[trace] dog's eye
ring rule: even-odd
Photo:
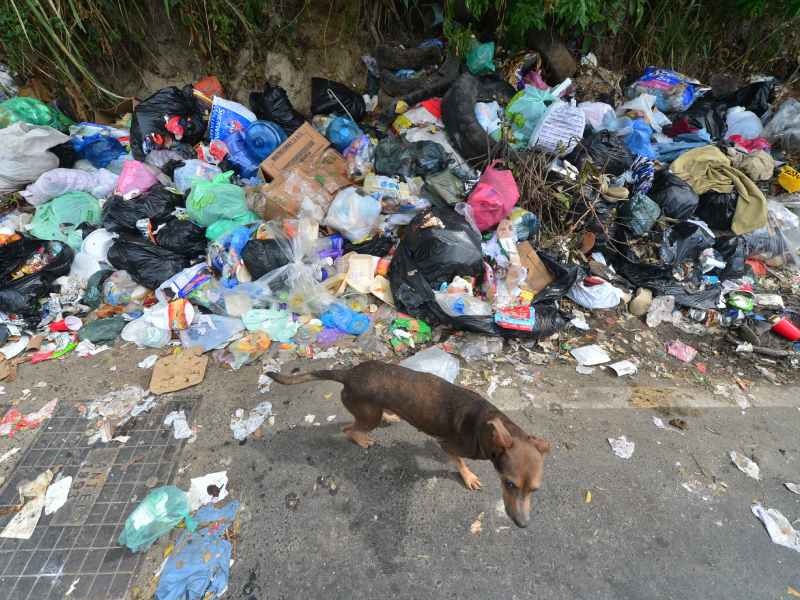
[[[505,480],[504,483],[505,486],[510,490],[516,489],[517,487],[513,482],[509,480]]]

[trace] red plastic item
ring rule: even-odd
[[[442,112],[441,106],[442,100],[441,98],[430,98],[419,103],[424,108],[436,118],[441,120]]]
[[[782,318],[772,326],[772,331],[784,338],[792,342],[800,341],[800,329],[793,322],[786,318]]]
[[[766,275],[768,271],[766,266],[763,261],[757,259],[751,258],[745,260],[746,264],[750,266],[754,274],[758,277],[762,277]]]
[[[474,219],[480,231],[486,231],[496,226],[499,222],[510,214],[519,198],[519,191],[511,170],[499,170],[494,167],[501,161],[495,160],[486,168],[477,184],[468,198],[468,203],[472,210]]]
[[[217,77],[212,75],[204,78],[195,83],[193,87],[206,96],[210,98],[214,96],[223,96],[223,88]]]
[[[70,331],[65,321],[63,320],[53,322],[49,324],[49,330],[53,332],[63,332]]]

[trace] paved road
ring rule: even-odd
[[[724,598],[729,599],[789,599],[788,585],[800,590],[800,554],[773,544],[749,508],[755,500],[781,511],[792,520],[800,518],[800,497],[785,490],[783,481],[800,482],[799,401],[795,386],[755,385],[750,408],[743,412],[732,399],[683,380],[652,379],[646,372],[625,381],[600,371],[589,377],[577,376],[570,365],[498,369],[493,400],[523,427],[552,441],[553,447],[528,530],[516,529],[499,507],[500,487],[489,463],[471,465],[484,483],[484,491],[468,493],[434,442],[401,422],[378,430],[376,447],[364,451],[345,440],[339,429],[350,418],[338,401],[338,384],[318,383],[289,388],[275,385],[267,395],[256,394],[259,368],[248,366],[234,374],[212,365],[203,384],[192,390],[197,440],[184,448],[176,483],[187,489],[189,477],[227,468],[232,496],[246,506],[229,591],[232,599],[330,598],[601,599],[619,600]],[[7,386],[7,399],[18,397],[23,388],[33,388],[36,406],[55,396],[72,403],[132,383],[146,386],[150,375],[135,364],[149,352],[118,348],[87,361],[71,360],[22,369],[18,381]],[[239,444],[230,435],[229,418],[235,407],[251,408],[264,399],[272,400],[277,418],[262,438]],[[762,481],[750,480],[730,463],[726,454],[736,448],[761,464]],[[605,439],[623,434],[637,444],[631,460],[614,457]],[[166,538],[149,552],[137,584],[144,587],[160,563]],[[652,418],[682,417],[689,426],[685,432],[656,429]],[[643,392],[671,409],[632,408],[631,397]],[[462,371],[462,380],[474,380],[482,365],[470,364],[473,373]],[[482,524],[480,534],[469,531],[476,519]],[[26,436],[18,435],[12,444],[23,444]],[[315,415],[315,424],[305,423],[306,415]]]
[[[261,440],[250,440],[242,446],[227,441],[220,449],[214,440],[226,436],[224,419],[215,419],[212,398],[203,399],[203,431],[189,453],[195,473],[223,462],[229,470],[232,490],[248,507],[231,584],[232,598],[552,598],[611,599],[784,598],[789,584],[800,590],[800,554],[773,544],[749,508],[754,500],[779,509],[791,519],[800,518],[800,498],[784,489],[783,482],[800,480],[800,448],[797,442],[800,398],[791,399],[791,389],[770,387],[754,393],[754,406],[743,413],[727,400],[670,382],[680,399],[670,413],[628,407],[629,387],[603,374],[595,381],[575,379],[567,368],[564,379],[550,374],[551,385],[528,399],[512,388],[497,390],[496,399],[521,426],[553,441],[554,450],[546,465],[544,485],[536,497],[532,525],[526,530],[516,529],[500,508],[500,486],[489,462],[472,465],[484,483],[484,491],[467,492],[433,441],[404,424],[389,425],[376,433],[380,444],[365,451],[346,441],[338,430],[348,417],[338,401],[338,385],[326,383],[290,388],[273,387],[271,395],[277,414],[276,426]],[[755,458],[762,467],[762,481],[750,480],[728,461],[727,452],[735,448]],[[625,434],[637,444],[630,461],[613,456],[605,439]],[[689,425],[685,433],[655,428],[652,417],[682,417]],[[306,414],[315,414],[318,427],[304,422]],[[469,531],[475,520],[482,521],[479,535]],[[696,492],[687,491],[681,484],[690,482]]]

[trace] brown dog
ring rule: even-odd
[[[476,475],[468,468],[463,459],[491,460],[501,480],[505,510],[518,527],[525,527],[529,524],[532,493],[540,487],[542,478],[543,456],[551,450],[548,441],[527,434],[498,409],[478,394],[450,383],[438,377],[377,361],[367,361],[347,370],[327,370],[292,376],[267,373],[271,378],[280,383],[290,385],[317,380],[331,380],[344,384],[341,394],[342,404],[355,416],[355,422],[342,429],[348,438],[363,448],[367,448],[375,442],[367,434],[379,425],[384,411],[390,411],[420,430],[436,438],[455,464],[466,486],[473,491],[482,486]]]

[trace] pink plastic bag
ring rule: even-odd
[[[493,227],[510,214],[519,198],[519,191],[511,170],[499,170],[494,167],[500,161],[494,160],[485,170],[481,176],[479,181],[471,193],[467,202],[471,208],[474,219],[479,229],[485,231]]]
[[[144,193],[157,182],[157,179],[148,166],[136,160],[127,160],[124,163],[115,188],[115,194],[125,196],[133,192]]]

